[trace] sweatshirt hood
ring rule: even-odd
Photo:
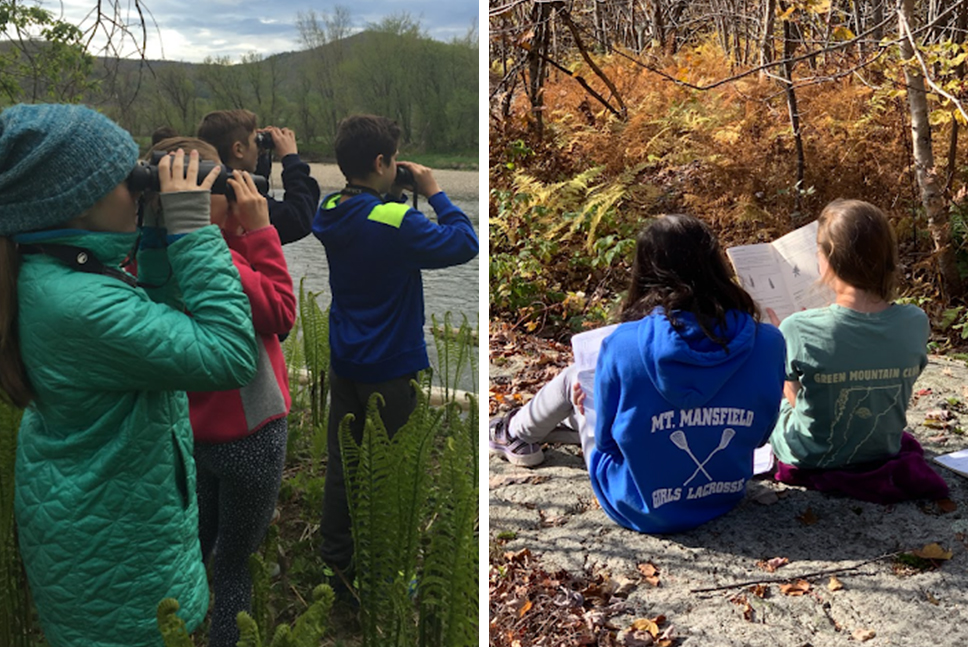
[[[372,211],[374,206],[383,202],[375,196],[363,193],[346,200],[340,201],[342,194],[338,192],[327,195],[322,201],[313,222],[312,227],[313,234],[320,240],[326,244],[334,244],[339,245],[343,241],[349,241],[353,237],[359,235],[359,231],[354,223],[354,216],[361,212],[368,214]]]
[[[692,313],[676,312],[675,316],[680,325],[677,331],[663,311],[658,309],[645,319],[639,331],[640,359],[658,391],[670,403],[682,409],[700,407],[707,403],[743,365],[754,348],[757,324],[750,315],[734,310],[727,312],[725,326],[717,328],[715,332],[727,342],[726,348],[706,337]]]

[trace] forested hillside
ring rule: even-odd
[[[520,329],[557,337],[604,320],[627,282],[635,234],[647,218],[670,212],[691,212],[711,223],[727,246],[773,239],[814,219],[825,204],[836,197],[860,198],[878,204],[892,219],[902,252],[902,295],[930,312],[937,345],[958,344],[967,333],[962,279],[966,274],[966,160],[962,130],[968,116],[964,106],[968,2],[857,0],[629,0],[554,2],[490,0],[490,315]]]
[[[296,131],[302,153],[318,160],[331,154],[331,141],[340,118],[354,112],[380,113],[395,119],[403,129],[403,150],[410,152],[465,154],[475,157],[478,144],[478,44],[475,32],[446,43],[426,37],[419,22],[405,13],[385,18],[359,33],[351,33],[349,12],[339,8],[331,15],[303,14],[298,21],[298,33],[289,52],[266,56],[252,53],[237,61],[224,56],[199,63],[147,60],[137,57],[93,56],[87,47],[87,36],[78,27],[58,20],[43,11],[0,0],[0,82],[0,106],[23,101],[82,101],[103,111],[137,137],[146,140],[154,129],[165,124],[191,135],[204,113],[216,109],[246,108],[259,114],[260,124],[286,125]]]

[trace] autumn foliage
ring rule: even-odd
[[[803,184],[797,188],[794,143],[782,88],[772,79],[752,74],[707,90],[696,90],[663,78],[642,66],[634,55],[619,50],[596,60],[613,82],[628,106],[628,120],[617,119],[595,102],[571,77],[553,70],[544,84],[543,138],[534,137],[534,116],[522,93],[514,98],[507,116],[492,104],[490,126],[491,314],[530,331],[562,336],[608,317],[626,283],[635,233],[648,218],[675,211],[691,212],[710,223],[726,246],[771,240],[814,219],[826,203],[838,197],[864,199],[881,207],[892,219],[902,253],[901,294],[928,310],[938,334],[948,332],[942,314],[956,304],[942,303],[912,162],[909,116],[897,66],[875,65],[831,81],[803,85],[797,89],[806,164]],[[729,77],[732,61],[711,41],[650,62],[668,75],[698,87]],[[952,119],[941,110],[935,116],[935,154],[952,208],[956,244],[962,244],[964,230],[959,203],[965,181],[964,167],[946,168]],[[837,71],[820,57],[804,68],[818,80]],[[608,191],[620,193],[599,213],[583,206]],[[569,68],[590,77],[580,60]],[[963,136],[955,159],[963,159]]]

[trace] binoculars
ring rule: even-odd
[[[152,154],[149,162],[139,162],[130,173],[127,179],[127,184],[130,191],[135,192],[147,190],[160,191],[160,184],[158,170],[158,163],[167,153],[155,150]],[[231,170],[222,163],[221,169],[211,189],[212,194],[224,194],[230,201],[235,199],[234,193],[227,181],[231,174]],[[199,184],[211,171],[218,163],[200,159],[199,163],[197,180]],[[255,186],[260,193],[265,194],[268,190],[268,183],[265,177],[252,175]],[[187,177],[188,164],[186,160],[184,171]]]
[[[274,141],[271,134],[268,132],[258,132],[256,135],[256,144],[258,149],[263,150],[270,150],[274,149]]]
[[[416,185],[414,176],[410,169],[404,166],[398,164],[396,168],[396,175],[394,183],[399,186],[416,190]]]

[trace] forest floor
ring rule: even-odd
[[[968,479],[935,465],[951,489],[950,500],[914,502],[885,506],[830,496],[762,478],[750,482],[745,499],[734,511],[689,532],[653,537],[621,528],[604,514],[593,495],[579,446],[548,445],[544,463],[533,469],[518,468],[493,456],[489,459],[490,645],[514,647],[537,645],[603,645],[701,647],[835,647],[840,645],[961,647],[968,637]],[[968,408],[968,368],[965,361],[931,355],[908,412],[909,427],[930,457],[968,447]],[[523,334],[491,322],[490,365],[490,415],[524,401],[571,359],[569,347]]]

